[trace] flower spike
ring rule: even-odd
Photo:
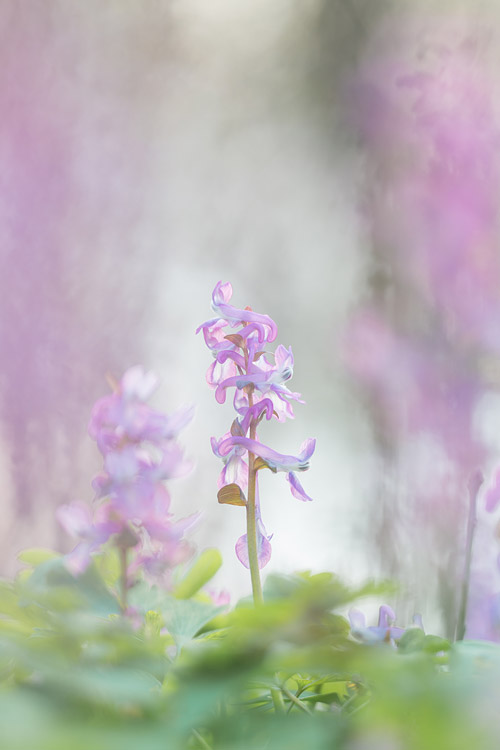
[[[196,522],[198,514],[173,522],[170,510],[170,496],[164,484],[165,480],[182,476],[190,471],[192,463],[184,458],[183,452],[176,439],[180,431],[193,417],[193,408],[183,408],[167,417],[148,406],[147,401],[159,385],[155,375],[138,366],[127,370],[120,381],[111,380],[112,393],[98,400],[92,411],[89,426],[89,435],[96,441],[103,458],[103,469],[91,482],[96,494],[96,508],[92,509],[84,503],[76,502],[60,506],[57,511],[58,521],[68,533],[80,541],[75,549],[66,556],[66,566],[75,575],[83,573],[90,563],[93,555],[109,540],[120,550],[123,582],[122,603],[125,612],[127,577],[141,566],[154,575],[168,575],[168,568],[189,557],[192,551],[190,545],[183,538],[185,531]]]
[[[303,443],[297,456],[282,454],[257,440],[257,430],[263,419],[269,420],[275,417],[281,422],[294,417],[292,401],[303,403],[299,393],[293,393],[285,384],[292,378],[294,362],[292,350],[279,344],[273,353],[265,347],[277,337],[277,326],[269,316],[253,312],[249,307],[241,309],[231,305],[232,285],[218,281],[212,295],[212,308],[218,317],[206,321],[196,331],[202,331],[207,345],[215,358],[207,373],[207,382],[215,391],[216,402],[225,403],[228,389],[234,389],[233,405],[238,415],[231,428],[221,439],[211,438],[212,451],[225,463],[218,481],[220,503],[245,506],[247,518],[247,533],[241,536],[236,543],[236,554],[241,563],[250,569],[255,603],[262,600],[259,570],[269,562],[271,555],[270,536],[266,531],[261,518],[258,491],[258,470],[266,467],[275,472],[285,472],[293,496],[302,501],[311,501],[294,473],[307,470],[315,447],[315,440],[310,438]]]

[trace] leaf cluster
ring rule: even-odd
[[[141,580],[129,591],[129,614],[123,616],[115,589],[118,573],[112,550],[105,553],[78,579],[69,574],[61,557],[44,550],[30,550],[21,556],[29,567],[13,580],[0,581],[0,747],[4,750],[163,749],[262,750],[392,748],[456,750],[495,747],[495,703],[500,662],[500,650],[496,645],[470,642],[455,644],[410,628],[395,649],[385,642],[371,647],[355,641],[343,613],[353,600],[383,592],[383,587],[348,588],[332,574],[267,577],[263,605],[256,607],[244,600],[229,612],[214,605],[201,589],[221,564],[217,551],[205,551],[170,593]]]

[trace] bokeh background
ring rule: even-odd
[[[216,582],[236,597],[249,592],[248,575],[234,556],[234,543],[245,525],[241,509],[216,504],[218,462],[210,451],[209,437],[226,432],[233,418],[230,404],[218,406],[204,379],[211,358],[195,328],[210,316],[210,293],[219,279],[233,283],[235,304],[272,315],[279,327],[278,341],[294,349],[295,372],[291,387],[306,399],[292,423],[264,425],[260,438],[281,452],[294,453],[306,437],[317,436],[317,450],[303,484],[315,503],[302,504],[292,498],[282,476],[261,477],[263,518],[273,536],[273,556],[267,570],[330,569],[351,581],[390,576],[402,585],[394,602],[403,623],[419,610],[429,628],[452,635],[463,566],[469,476],[481,468],[488,483],[500,450],[497,361],[500,348],[500,261],[498,247],[498,46],[500,19],[495,3],[477,2],[411,2],[411,8],[389,0],[145,0],[44,0],[3,0],[0,9],[0,362],[1,487],[0,571],[13,572],[18,550],[31,545],[69,549],[71,543],[56,525],[53,511],[63,501],[92,499],[91,480],[100,467],[98,451],[85,432],[92,403],[107,391],[106,372],[118,376],[138,362],[158,373],[162,383],[154,404],[167,411],[194,402],[197,416],[182,437],[196,468],[188,478],[172,483],[173,508],[178,518],[201,508],[205,514],[193,537],[199,547],[220,546],[226,560]],[[494,638],[497,582],[495,516],[487,514],[480,494],[474,563],[470,632]]]

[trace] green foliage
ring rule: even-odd
[[[174,590],[175,596],[180,599],[188,599],[194,595],[207,583],[211,580],[222,564],[222,557],[218,549],[211,548],[203,551],[185,576],[179,583]]]
[[[218,566],[218,555],[209,550],[197,560],[172,595],[142,580],[129,591],[129,615],[122,616],[116,587],[118,576],[112,552],[107,553],[76,579],[66,569],[62,559],[45,551],[32,550],[19,557],[32,568],[12,581],[0,581],[0,745],[3,750],[129,750],[185,749],[240,750],[391,748],[443,750],[487,749],[499,746],[495,735],[500,646],[473,641],[454,644],[411,627],[403,636],[397,649],[384,642],[369,647],[353,640],[344,612],[353,600],[380,592],[374,584],[351,590],[330,574],[267,577],[263,604],[256,608],[244,600],[228,613],[210,603],[199,590]]]
[[[34,567],[39,565],[44,562],[55,559],[60,556],[59,554],[50,549],[42,548],[32,548],[21,551],[18,555],[18,559],[22,562]]]
[[[178,651],[193,638],[203,626],[223,609],[205,602],[188,599],[180,600],[176,597],[154,586],[150,587],[145,583],[140,583],[131,590],[129,599],[132,607],[144,616],[152,611],[160,615],[166,628],[176,644]]]

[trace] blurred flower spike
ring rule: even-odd
[[[270,316],[253,312],[250,308],[240,309],[231,305],[232,289],[231,284],[218,282],[212,294],[212,308],[217,316],[201,324],[196,332],[202,331],[207,345],[215,358],[207,372],[207,382],[214,391],[217,402],[221,404],[225,402],[228,390],[234,389],[233,404],[237,415],[229,431],[219,439],[211,438],[213,453],[225,463],[219,478],[219,502],[247,506],[247,521],[250,525],[246,533],[236,542],[236,554],[243,565],[251,568],[251,548],[253,535],[259,567],[266,565],[271,555],[270,539],[261,520],[257,480],[257,470],[268,468],[275,472],[285,472],[293,496],[304,501],[311,500],[302,487],[295,472],[307,470],[315,447],[315,439],[305,440],[297,456],[280,454],[257,440],[257,428],[264,419],[268,421],[274,417],[281,422],[294,417],[292,402],[302,402],[299,393],[292,392],[285,384],[293,375],[294,360],[291,348],[278,345],[273,353],[265,348],[277,338],[277,326]]]
[[[146,403],[158,386],[157,376],[137,365],[126,371],[120,382],[113,381],[113,392],[97,401],[92,410],[89,426],[89,434],[96,442],[104,460],[103,471],[94,478],[92,485],[96,493],[94,510],[84,503],[74,502],[59,507],[57,514],[59,522],[70,535],[80,540],[78,545],[66,558],[67,567],[76,575],[88,568],[92,555],[110,540],[126,554],[131,548],[135,555],[129,566],[129,574],[141,566],[152,575],[165,576],[170,568],[190,557],[192,550],[183,537],[186,530],[196,521],[197,515],[173,523],[170,512],[170,496],[164,484],[165,480],[186,475],[192,467],[176,440],[178,433],[193,417],[193,408],[185,408],[169,416],[161,414]]]

